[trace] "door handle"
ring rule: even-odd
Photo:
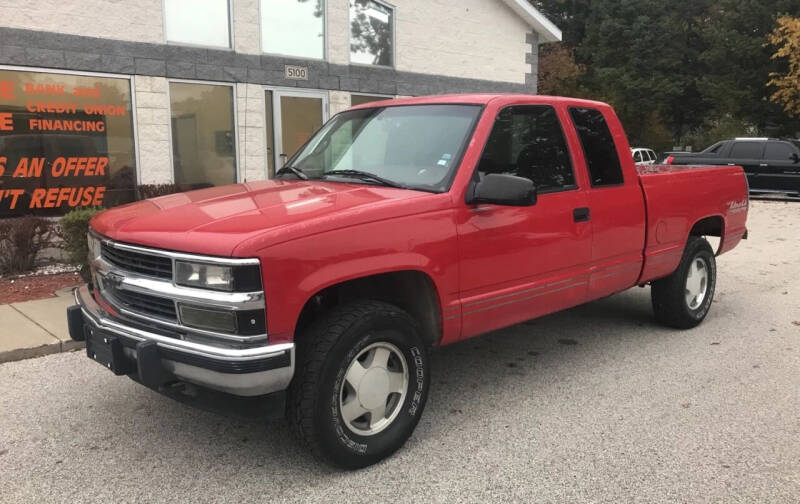
[[[762,167],[766,167],[769,165],[766,163],[760,163],[759,166]]]
[[[573,218],[574,222],[588,222],[590,219],[590,210],[587,206],[573,209]]]

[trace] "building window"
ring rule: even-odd
[[[17,216],[32,213],[42,215],[57,215],[76,207],[97,206],[112,206],[132,201],[136,179],[130,79],[9,70],[0,70],[0,196],[0,217]]]
[[[168,42],[190,45],[231,48],[230,28],[230,9],[229,0],[164,0],[164,17],[166,38]]]
[[[236,179],[236,161],[233,98],[233,88],[228,85],[219,85],[171,82],[169,88],[171,112],[173,163],[176,184],[192,189],[234,183]]]
[[[373,0],[350,0],[350,59],[352,63],[387,66],[393,66],[394,22],[394,13],[391,7]]]
[[[325,14],[324,0],[261,0],[260,8],[261,16],[261,29],[262,51],[268,53],[307,58],[324,59],[325,40],[324,36]]]
[[[392,99],[392,97],[371,95],[355,94],[351,94],[351,106],[355,106],[374,102],[388,100]]]

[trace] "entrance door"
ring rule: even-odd
[[[266,90],[267,143],[267,152],[269,175],[273,176],[277,170],[303,146],[306,142],[324,123],[327,119],[327,93],[319,91],[275,90]]]

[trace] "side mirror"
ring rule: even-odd
[[[481,181],[474,184],[472,194],[467,199],[467,204],[488,203],[509,206],[530,206],[535,204],[537,200],[537,194],[533,182],[526,178],[505,174],[488,174]]]
[[[799,155],[796,153],[792,153],[792,154],[790,157],[793,163],[799,163],[800,161],[800,155]]]

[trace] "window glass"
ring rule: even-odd
[[[787,143],[781,142],[768,142],[765,151],[763,158],[765,159],[781,161],[790,161],[795,150]]]
[[[175,182],[193,188],[206,187],[234,183],[236,178],[235,168],[236,162],[234,143],[233,96],[232,87],[225,85],[216,85],[181,83],[171,82],[169,90],[170,94],[173,160]]]
[[[654,151],[650,150],[646,151],[649,157],[650,162],[651,161],[655,161],[656,159],[656,155]]]
[[[350,0],[350,60],[354,63],[389,66],[393,66],[393,11],[390,7],[372,0]]]
[[[331,172],[338,170],[356,170],[372,174],[407,187],[435,192],[447,190],[469,136],[482,107],[471,105],[415,105],[409,106],[367,108],[343,112],[328,121],[288,163],[301,170],[311,179],[324,178],[331,181],[364,183],[363,179],[349,178]]]
[[[112,206],[133,201],[136,178],[130,83],[128,79],[4,70],[0,70],[0,190],[0,216],[17,216],[26,214],[57,215],[76,207],[97,206]]]
[[[761,158],[761,154],[763,143],[761,142],[754,142],[750,141],[748,142],[735,142],[732,148],[729,157],[733,158],[756,159]]]
[[[527,178],[533,181],[538,191],[543,192],[563,189],[575,185],[569,154],[560,123],[554,109],[549,106],[512,106],[504,109],[499,113],[488,139],[478,166],[478,171],[481,176],[492,173],[509,174]]]
[[[637,162],[641,162],[642,160],[642,152],[637,150],[637,151],[634,152],[634,161]]]
[[[382,96],[373,96],[369,95],[351,94],[351,106],[354,106],[372,102],[389,100],[393,98]]]
[[[605,119],[599,110],[587,108],[570,108],[570,113],[581,142],[587,163],[592,186],[599,186],[620,184],[624,182],[621,166],[614,141]]]
[[[324,0],[261,0],[260,10],[261,24],[262,52],[307,58],[324,59],[324,39],[325,11]]]
[[[230,47],[229,0],[164,0],[165,16],[164,14],[166,38],[170,42],[194,45],[220,47]]]

